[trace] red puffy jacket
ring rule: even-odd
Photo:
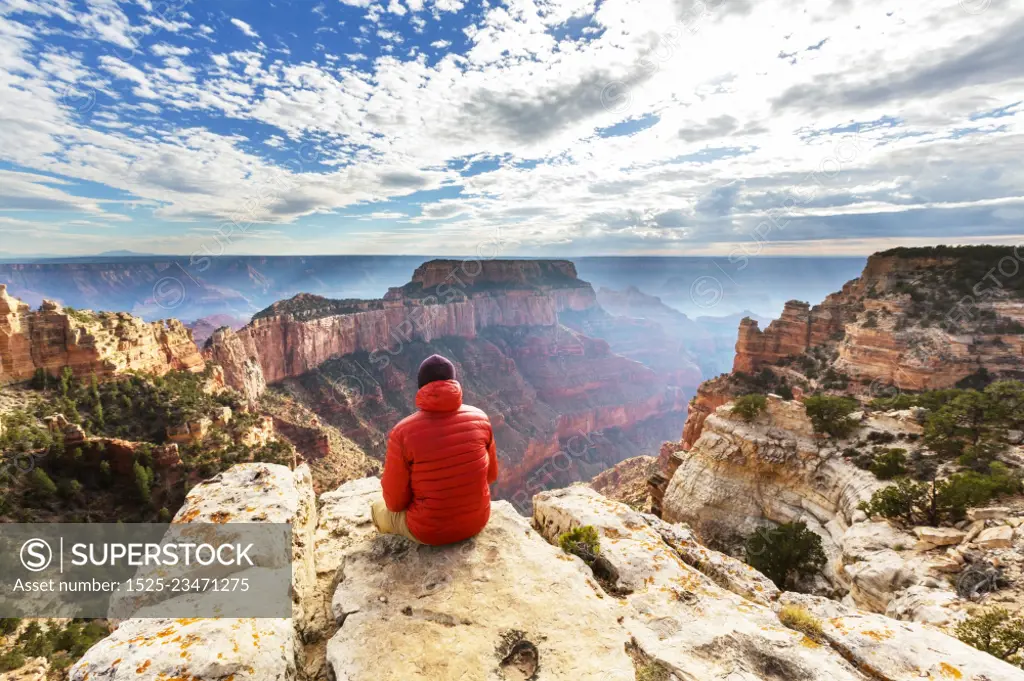
[[[498,478],[498,465],[492,428],[488,416],[478,408],[462,404],[462,387],[456,380],[430,382],[419,390],[416,397],[417,412],[404,419],[393,428],[390,434],[382,478],[383,496],[388,509],[394,512],[407,511],[406,520],[410,532],[423,543],[433,545],[454,543],[476,535],[486,526],[490,512],[490,485]]]

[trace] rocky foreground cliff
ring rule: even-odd
[[[295,610],[292,619],[129,619],[70,669],[70,681],[165,681],[169,679],[291,680],[332,678],[341,681],[490,681],[621,680],[908,681],[912,679],[1002,681],[1024,680],[1023,672],[922,624],[897,621],[821,599],[779,591],[757,571],[699,545],[687,529],[635,511],[581,486],[537,495],[532,522],[517,515],[507,503],[495,502],[489,526],[477,538],[447,547],[416,546],[398,537],[377,536],[371,525],[368,503],[380,488],[376,478],[353,481],[314,500],[307,470],[245,463],[194,489],[176,522],[205,522],[216,511],[218,522],[247,522],[253,515],[293,524]],[[552,546],[562,533],[589,524],[600,536],[602,561],[591,565]],[[798,606],[821,626],[812,637],[784,626],[776,613],[784,606]]]
[[[95,375],[101,377],[133,371],[160,374],[173,370],[203,371],[204,361],[192,339],[191,333],[177,319],[148,323],[126,313],[98,313],[74,310],[46,300],[37,311],[7,294],[6,286],[0,284],[0,385],[28,380],[39,370],[56,377],[67,366],[78,377]]]
[[[295,397],[374,456],[382,458],[388,429],[415,409],[415,376],[419,361],[436,352],[454,361],[468,401],[491,415],[502,463],[496,494],[527,509],[534,491],[591,477],[626,457],[657,450],[663,440],[675,437],[684,422],[686,394],[696,388],[701,371],[676,343],[644,356],[658,356],[655,368],[616,352],[646,333],[631,321],[611,316],[598,305],[592,286],[578,278],[573,264],[567,261],[469,261],[437,260],[420,265],[407,285],[394,288],[381,300],[333,300],[304,294],[272,305],[239,331],[217,330],[204,350],[210,360],[224,366],[225,380],[255,403],[271,384]],[[603,330],[622,329],[605,340],[588,334],[582,322],[601,319]]]

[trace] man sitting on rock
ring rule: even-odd
[[[423,361],[418,372],[417,412],[405,418],[393,428],[390,434],[382,478],[383,498],[372,503],[373,522],[379,533],[400,535],[421,544],[440,545],[458,542],[476,535],[487,525],[490,513],[490,485],[499,477],[496,449],[491,423],[487,415],[477,408],[463,404],[462,386],[455,379],[455,366],[444,357],[434,354]]]

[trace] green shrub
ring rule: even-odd
[[[981,614],[972,614],[957,625],[954,631],[956,636],[965,643],[1005,661],[1024,667],[1024,618],[1012,615],[1008,610],[1001,608],[994,608]]]
[[[584,560],[588,565],[594,562],[600,553],[600,542],[598,533],[593,526],[588,525],[575,528],[561,535],[558,540],[559,546],[564,552],[577,556]]]
[[[19,618],[0,618],[0,636],[8,636],[16,631],[21,621]]]
[[[761,394],[752,393],[739,397],[733,404],[732,409],[732,413],[736,414],[749,423],[754,420],[767,409],[767,398]]]
[[[34,490],[42,497],[47,499],[56,495],[57,491],[57,486],[43,468],[34,468],[29,475],[30,482]]]
[[[858,426],[857,422],[848,417],[857,408],[858,404],[855,399],[823,395],[816,395],[806,398],[804,402],[806,412],[811,421],[815,431],[839,438],[845,437],[852,433]]]
[[[825,637],[820,620],[802,606],[791,604],[782,607],[778,612],[778,618],[783,625],[789,628],[802,633],[813,640],[820,641]]]
[[[858,505],[858,509],[863,511],[870,517],[879,516],[891,519],[899,519],[908,524],[913,524],[917,509],[923,504],[928,492],[928,483],[919,483],[905,478],[897,481],[895,485],[885,487],[874,492],[869,502],[862,502]]]
[[[151,489],[154,477],[152,470],[137,462],[133,466],[134,475],[136,487],[140,500],[147,505],[151,499]]]
[[[895,396],[884,398],[875,398],[868,405],[873,409],[882,411],[899,410],[905,410],[913,407],[918,406],[916,396],[910,395],[905,393],[901,393]]]
[[[0,654],[0,674],[17,669],[24,665],[26,658],[18,649],[14,649]]]
[[[763,529],[756,532],[747,539],[745,547],[746,562],[772,580],[780,589],[791,590],[793,585],[802,578],[815,573],[825,565],[826,561],[821,539],[818,535],[807,529],[806,524],[801,522],[783,524],[768,530]]]
[[[983,474],[975,471],[970,471],[954,474],[944,481],[943,493],[951,503],[963,508],[982,505],[999,496],[1016,494],[1021,488],[1021,477],[1001,462],[994,462],[989,465],[988,472]]]
[[[889,480],[903,475],[907,472],[906,461],[906,453],[905,449],[893,448],[873,455],[873,461],[868,469],[880,480]]]
[[[917,482],[904,478],[899,479],[896,483],[876,491],[868,502],[861,502],[858,508],[871,516],[878,516],[902,521],[908,525],[923,524],[933,526],[956,522],[964,518],[967,508],[983,505],[998,496],[1017,493],[1021,487],[1021,478],[1002,463],[994,462],[986,475],[971,471],[955,474],[944,480],[930,482]]]

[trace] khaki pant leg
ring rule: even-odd
[[[388,509],[382,498],[371,502],[371,515],[375,526],[378,531],[383,534],[390,534],[402,536],[417,543],[421,543],[409,530],[406,521],[406,511],[393,512]]]

